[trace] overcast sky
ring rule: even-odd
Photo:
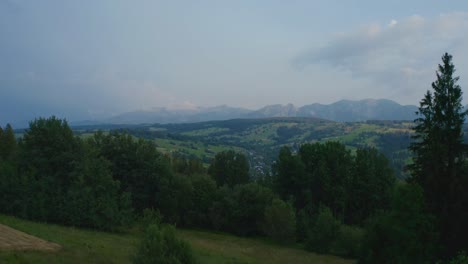
[[[468,1],[430,0],[410,1],[340,0],[241,1],[111,0],[0,0],[0,124],[54,114],[71,120],[94,119],[132,110],[160,107],[181,107],[227,105],[254,108],[277,103],[292,103],[299,106],[316,102],[329,103],[343,99],[386,98],[405,104],[417,105],[435,77],[435,71],[443,52],[451,52],[466,99],[468,86]]]

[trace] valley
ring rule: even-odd
[[[161,152],[188,158],[196,158],[202,160],[207,166],[217,152],[230,149],[246,153],[251,165],[251,172],[254,177],[261,177],[268,175],[281,147],[288,146],[295,150],[302,144],[307,143],[333,141],[339,141],[352,150],[363,147],[375,147],[386,155],[399,178],[408,177],[403,168],[410,162],[410,154],[407,148],[411,139],[411,128],[414,123],[407,121],[377,121],[355,122],[337,122],[316,118],[294,117],[278,117],[274,118],[238,119],[193,123],[171,124],[163,124],[114,126],[92,126],[74,127],[75,132],[81,135],[86,135],[101,129],[107,131],[125,131],[137,137],[154,140]]]

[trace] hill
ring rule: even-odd
[[[139,240],[140,232],[108,233],[32,222],[8,216],[0,215],[0,223],[52,242],[60,244],[64,247],[57,252],[25,251],[10,251],[0,250],[0,263],[33,263],[37,264],[48,263],[131,263],[131,259]],[[178,230],[177,235],[190,243],[194,250],[196,258],[202,263],[260,263],[306,263],[351,264],[354,260],[348,260],[333,256],[315,254],[300,249],[280,246],[267,241],[256,239],[242,238],[229,235],[202,231],[184,230]]]
[[[303,143],[311,142],[335,140],[343,143],[353,150],[359,147],[376,147],[388,157],[398,176],[404,178],[405,174],[403,169],[411,157],[407,150],[410,140],[412,122],[400,121],[336,122],[317,118],[295,117],[278,117],[274,118],[252,119],[236,119],[221,121],[213,121],[194,123],[172,124],[159,124],[132,126],[126,126],[116,130],[126,131],[138,137],[154,140],[161,151],[187,157],[194,157],[202,159],[207,165],[218,151],[232,149],[246,153],[250,161],[252,173],[256,176],[262,176],[268,173],[282,146],[289,146],[295,150]],[[94,127],[75,128],[77,132],[86,135],[102,127]],[[117,126],[107,127],[115,130]]]

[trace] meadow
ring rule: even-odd
[[[136,229],[127,230],[120,233],[110,233],[42,223],[33,222],[5,215],[0,215],[0,223],[48,241],[56,243],[63,247],[58,251],[20,250],[10,250],[0,249],[0,263],[33,263],[37,264],[48,263],[91,263],[131,263],[132,257],[139,242],[141,232]],[[191,230],[183,229],[177,231],[177,235],[188,242],[192,247],[196,257],[200,263],[218,263],[222,264],[247,263],[257,264],[270,263],[298,263],[351,264],[355,261],[334,256],[317,254],[305,251],[297,247],[283,246],[262,238],[244,238],[222,233],[217,233],[198,230]],[[0,240],[4,239],[0,233]]]

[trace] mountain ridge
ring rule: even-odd
[[[298,107],[290,103],[286,104],[274,104],[265,106],[256,110],[250,110],[245,108],[222,105],[211,107],[195,107],[188,109],[173,109],[164,107],[154,108],[150,110],[142,110],[127,112],[105,119],[97,121],[107,124],[120,124],[187,123],[244,118],[296,117],[313,117],[341,122],[351,122],[373,120],[414,120],[417,107],[413,105],[402,105],[394,101],[387,99],[364,99],[362,100],[342,100],[329,104],[314,103]]]

